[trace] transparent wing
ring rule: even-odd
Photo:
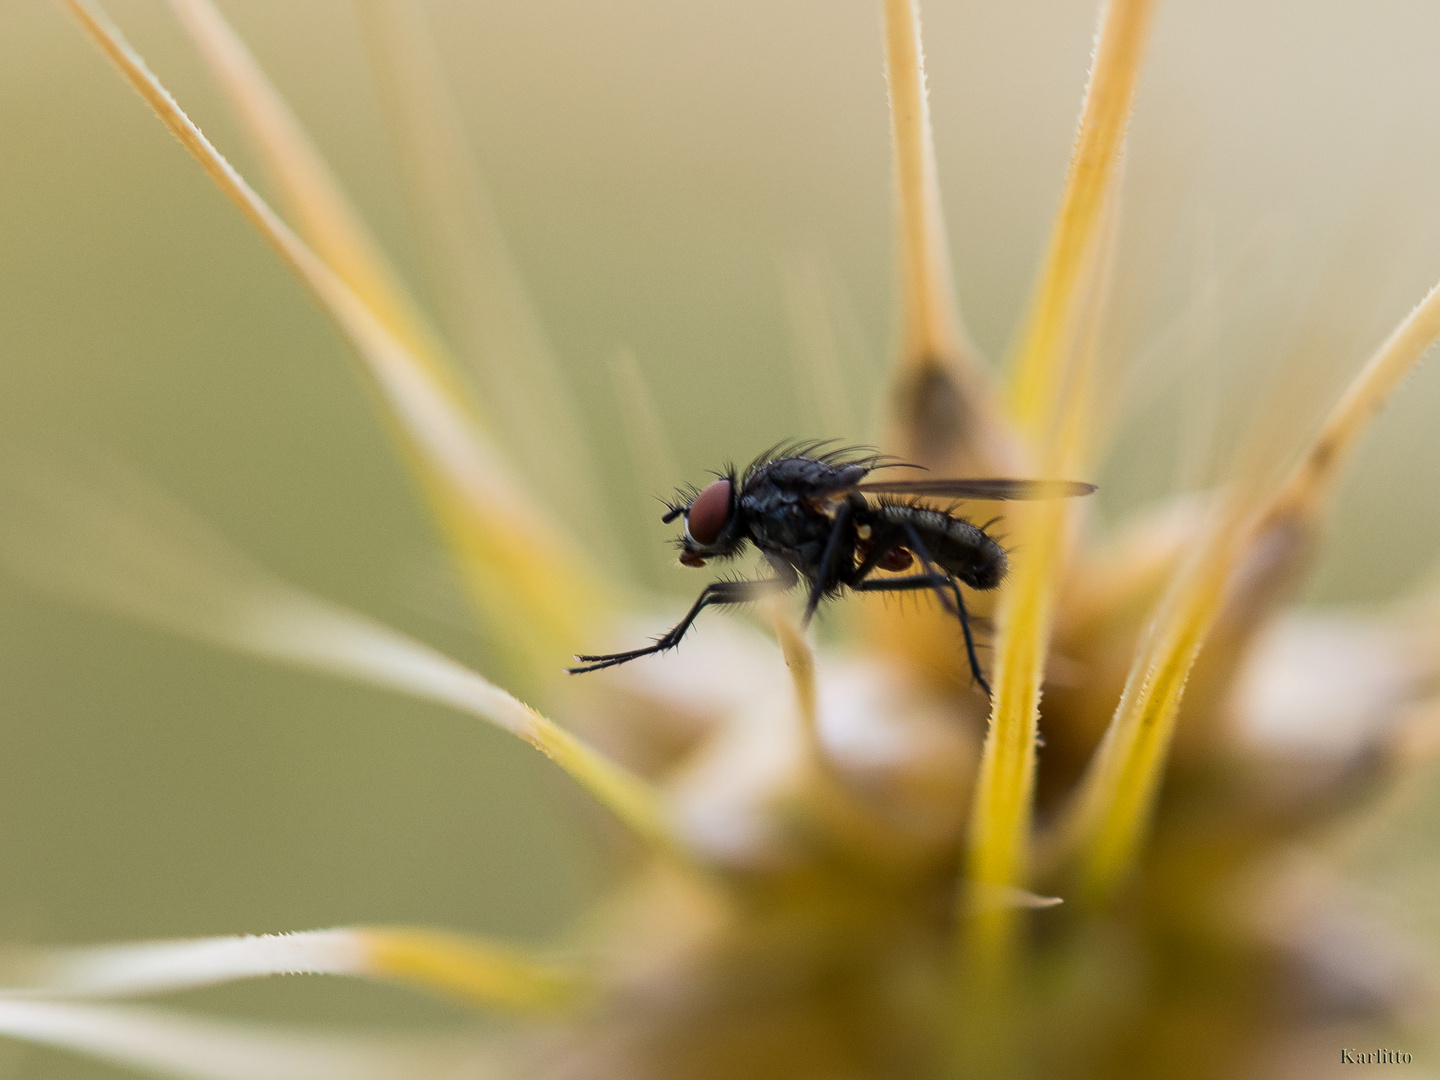
[[[864,492],[882,494],[900,494],[982,500],[1038,500],[1084,496],[1096,490],[1096,485],[1077,481],[998,478],[973,478],[969,479],[925,479],[902,481],[872,481],[859,483],[854,489]]]

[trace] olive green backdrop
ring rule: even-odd
[[[664,412],[685,481],[786,436],[828,435],[795,389],[783,269],[807,259],[825,283],[857,409],[872,398],[894,330],[887,120],[876,4],[859,0],[677,4],[668,0],[431,2],[455,93],[525,281],[582,403],[602,490],[625,540],[616,573],[644,577],[666,561],[626,449],[607,366],[619,346],[632,348]],[[581,798],[528,748],[437,709],[253,663],[51,601],[5,583],[0,597],[0,939],[51,942],[309,928],[361,920],[434,923],[532,939],[557,928],[605,883],[603,848]],[[255,235],[63,14],[40,0],[0,4],[0,446],[113,449],[253,556],[292,579],[412,631],[489,670],[422,511],[329,326]],[[1163,4],[1131,142],[1114,351],[1147,358],[1099,500],[1105,518],[1174,489],[1186,468],[1196,401],[1218,400],[1207,461],[1219,459],[1246,405],[1270,394],[1313,404],[1440,276],[1440,66],[1433,61],[1440,11],[1432,2],[1175,1]],[[931,0],[924,9],[938,152],[961,301],[980,347],[998,358],[1023,303],[1062,181],[1095,17],[1089,0],[989,4]],[[422,297],[433,302],[352,6],[342,2],[256,0],[224,7],[312,131]],[[1370,438],[1347,487],[1315,599],[1372,602],[1408,592],[1440,551],[1440,379],[1432,365],[1413,378]],[[116,0],[109,10],[217,145],[258,181],[245,141],[167,9],[148,0]],[[191,995],[188,1004],[258,1016],[439,1018],[446,1010],[405,994],[321,981],[287,980]],[[119,1076],[58,1054],[0,1045],[0,1076]]]

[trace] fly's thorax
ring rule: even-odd
[[[759,494],[769,491],[794,499],[822,496],[850,487],[860,482],[871,470],[870,464],[831,462],[803,456],[780,458],[758,466],[746,479],[744,492]]]
[[[782,556],[804,572],[805,563],[817,563],[835,525],[831,517],[818,511],[805,502],[788,499],[768,500],[764,511],[746,512],[744,516],[751,539],[763,551]]]

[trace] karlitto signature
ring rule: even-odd
[[[1356,1049],[1341,1049],[1341,1063],[1370,1064],[1409,1064],[1412,1060],[1411,1054],[1406,1052],[1383,1049],[1364,1051]]]

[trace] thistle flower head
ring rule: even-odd
[[[752,622],[709,612],[682,648],[569,680],[560,671],[571,652],[639,641],[671,624],[615,575],[577,405],[524,296],[464,145],[423,16],[401,0],[365,5],[365,24],[416,201],[428,216],[447,290],[447,333],[433,328],[278,92],[211,0],[171,1],[240,120],[277,196],[273,205],[214,146],[100,8],[88,0],[63,5],[333,322],[454,559],[499,677],[488,677],[427,642],[281,580],[121,466],[33,478],[11,497],[28,523],[5,547],[16,574],[214,646],[431,703],[520,739],[550,759],[618,829],[612,893],[547,947],[388,923],[269,935],[14,952],[0,967],[0,1032],[177,1077],[672,1077],[1240,1076],[1338,1030],[1421,1038],[1436,964],[1398,945],[1332,870],[1380,815],[1414,794],[1437,745],[1433,597],[1368,619],[1297,614],[1292,608],[1322,545],[1337,483],[1372,418],[1440,334],[1440,286],[1363,356],[1309,429],[1261,395],[1227,467],[1206,488],[1107,529],[1079,499],[995,505],[1010,570],[1003,587],[968,597],[988,633],[989,697],[972,685],[955,605],[922,592],[914,605],[852,596],[818,648],[789,599],[758,595]],[[901,329],[872,433],[883,451],[942,476],[1094,478],[1113,443],[1120,392],[1141,365],[1117,360],[1126,139],[1155,17],[1153,0],[1111,0],[1102,7],[1072,155],[1031,299],[998,373],[984,363],[954,301],[916,0],[880,3],[894,155]],[[333,1034],[215,1021],[116,1001],[284,973],[347,976],[417,988],[504,1019],[480,1034]],[[813,267],[798,261],[784,271],[802,358],[796,376],[827,420],[853,425]],[[738,549],[729,531],[747,474],[726,467],[663,509],[687,527],[680,560],[693,568]],[[672,435],[633,354],[620,352],[610,366],[637,469],[662,488]],[[1382,975],[1349,970],[1354,949],[1386,956]]]

